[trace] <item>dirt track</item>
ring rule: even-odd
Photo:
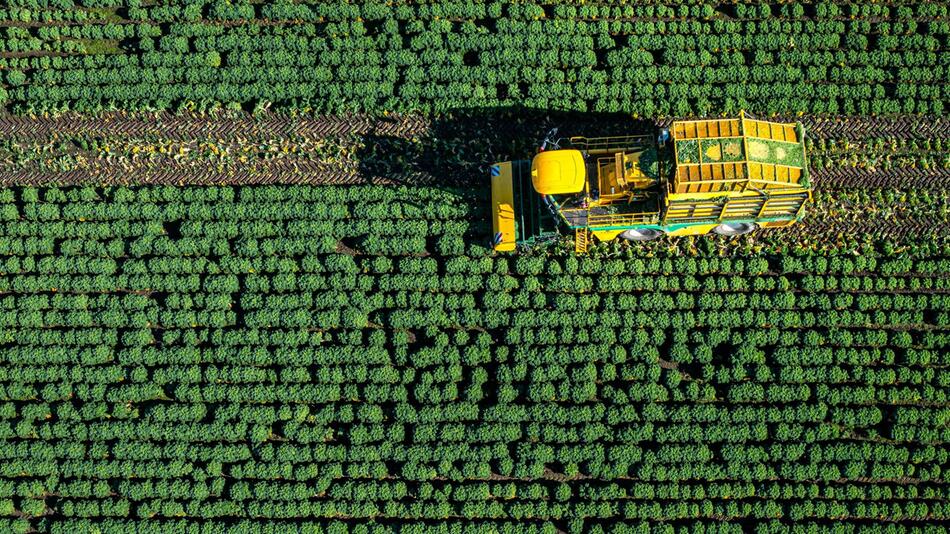
[[[294,115],[279,113],[252,114],[240,112],[223,111],[213,115],[179,114],[168,112],[144,113],[112,112],[90,115],[69,112],[57,117],[0,114],[0,135],[7,138],[40,140],[65,135],[122,136],[143,138],[150,136],[181,140],[200,138],[248,138],[274,135],[316,137],[369,134],[404,137],[426,134],[433,121],[422,115],[393,115],[378,117],[362,114],[335,116]],[[853,140],[876,137],[899,138],[923,138],[946,135],[950,130],[950,118],[910,116],[888,117],[850,117],[822,118],[788,116],[772,120],[802,121],[810,135],[818,137]],[[525,118],[531,121],[538,121],[539,113]],[[667,125],[673,119],[664,119],[656,122]],[[614,115],[609,120],[618,120]],[[553,117],[556,123],[560,117]]]
[[[19,146],[18,152],[0,160],[0,184],[150,183],[155,184],[276,183],[352,184],[357,183],[444,183],[463,185],[479,180],[488,161],[513,157],[530,147],[551,126],[571,124],[572,132],[587,135],[598,133],[647,132],[654,127],[649,123],[616,116],[529,113],[525,116],[509,110],[431,119],[416,114],[373,117],[367,115],[319,116],[265,113],[261,115],[224,111],[214,115],[108,112],[97,116],[69,113],[57,117],[0,115],[0,135]],[[900,139],[943,135],[950,130],[950,118],[901,117],[801,118],[812,136],[848,141],[876,137]],[[831,189],[859,187],[907,187],[943,189],[950,180],[950,170],[898,167],[873,171],[854,167],[836,167],[813,171],[816,187]],[[194,157],[188,161],[167,155],[144,157],[131,153],[144,146],[183,143],[190,152],[202,141],[230,144],[235,155],[253,154],[227,161]],[[262,144],[305,143],[276,161],[271,155],[253,156]],[[344,156],[312,159],[308,143],[335,142]],[[65,163],[55,161],[67,154]]]
[[[404,116],[372,117],[365,115],[323,116],[293,116],[286,114],[272,114],[254,115],[245,113],[225,112],[213,115],[174,114],[169,112],[148,113],[106,112],[95,115],[68,113],[57,117],[0,115],[0,136],[22,140],[45,140],[69,135],[106,137],[117,136],[145,139],[150,137],[176,140],[252,138],[280,136],[322,137],[370,134],[405,137],[424,133],[428,126],[428,121],[419,115]]]
[[[908,188],[937,190],[950,188],[950,169],[893,168],[873,171],[859,168],[847,167],[830,168],[812,171],[816,189],[848,189],[861,187],[874,188]]]
[[[222,113],[216,116],[129,113],[113,112],[97,117],[69,114],[54,118],[0,116],[0,128],[7,144],[0,148],[0,185],[135,184],[379,184],[483,186],[487,163],[532,152],[534,143],[551,127],[571,123],[573,132],[585,135],[651,132],[656,124],[619,117],[576,117],[566,115],[525,117],[510,113],[487,114],[429,119],[419,116],[370,117],[363,115],[332,117]],[[950,190],[950,169],[895,166],[870,170],[852,165],[811,170],[816,190],[843,191],[864,188],[877,188]],[[830,235],[950,235],[950,228],[940,222],[904,216],[865,222],[849,217],[846,206],[819,208],[815,221],[800,231],[817,240]],[[919,116],[902,118],[804,119],[811,135],[839,140],[879,138],[908,139],[924,133]],[[931,132],[943,127],[950,131],[950,120],[941,119],[928,122]]]
[[[825,240],[830,236],[868,236],[879,238],[933,237],[950,235],[950,229],[946,225],[936,224],[932,221],[918,218],[910,218],[906,219],[896,219],[883,224],[870,224],[859,222],[836,221],[834,222],[801,224],[798,232],[809,235],[817,241]]]

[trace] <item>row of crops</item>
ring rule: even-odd
[[[602,248],[583,258],[561,253],[494,256],[485,251],[484,197],[467,192],[418,187],[140,187],[127,188],[7,188],[0,191],[0,531],[217,532],[229,527],[251,532],[419,532],[442,529],[493,532],[780,532],[794,525],[817,531],[834,522],[842,532],[890,532],[900,526],[938,533],[950,515],[948,475],[950,428],[950,249],[932,240],[895,246],[858,240],[837,249],[798,242],[791,232],[750,241],[713,238]]]
[[[272,105],[323,111],[445,110],[519,105],[536,108],[635,113],[643,116],[733,113],[742,108],[760,113],[943,113],[950,101],[947,85],[949,18],[947,5],[938,2],[862,4],[820,1],[754,5],[710,2],[668,2],[586,6],[565,2],[370,2],[356,3],[199,0],[173,4],[125,0],[13,0],[0,10],[0,103],[17,110],[201,108],[232,106],[263,109]]]
[[[950,169],[950,140],[941,138],[887,139],[879,137],[856,142],[821,138],[814,140],[806,137],[806,148],[808,149],[810,169],[820,169],[847,166],[871,170],[905,167],[920,168],[927,170],[940,169]]]

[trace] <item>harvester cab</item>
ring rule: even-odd
[[[557,129],[548,133],[533,159],[497,163],[491,166],[493,247],[501,252],[556,239],[560,227],[575,233],[575,250],[583,253],[594,238],[603,242],[614,239],[649,240],[665,235],[744,234],[761,227],[788,226],[801,218],[805,204],[811,199],[803,137],[805,132],[800,124],[783,124],[756,120],[741,114],[739,118],[676,122],[654,135],[556,138]]]

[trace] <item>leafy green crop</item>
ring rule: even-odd
[[[689,2],[578,5],[564,0],[536,2],[268,2],[196,0],[186,2],[98,1],[63,1],[11,0],[0,11],[3,82],[0,104],[22,112],[113,109],[214,109],[222,107],[267,108],[271,106],[314,111],[435,111],[508,106],[637,114],[641,116],[737,113],[889,114],[896,113],[942,114],[948,107],[946,45],[950,27],[946,5],[937,1],[916,4],[843,2],[761,4]]]
[[[493,532],[784,531],[793,528],[821,530],[830,521],[849,531],[890,532],[878,522],[936,532],[947,519],[950,250],[925,241],[904,249],[868,246],[819,252],[809,248],[722,249],[714,238],[697,240],[690,256],[661,242],[611,255],[489,255],[484,247],[485,198],[432,188],[263,186],[255,187],[16,188],[0,190],[0,519],[3,530],[76,531],[420,532],[440,529]]]

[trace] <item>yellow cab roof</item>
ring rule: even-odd
[[[579,150],[569,149],[540,152],[533,158],[531,170],[532,184],[537,192],[543,195],[549,195],[577,193],[583,190],[586,177],[586,171],[583,156]]]

